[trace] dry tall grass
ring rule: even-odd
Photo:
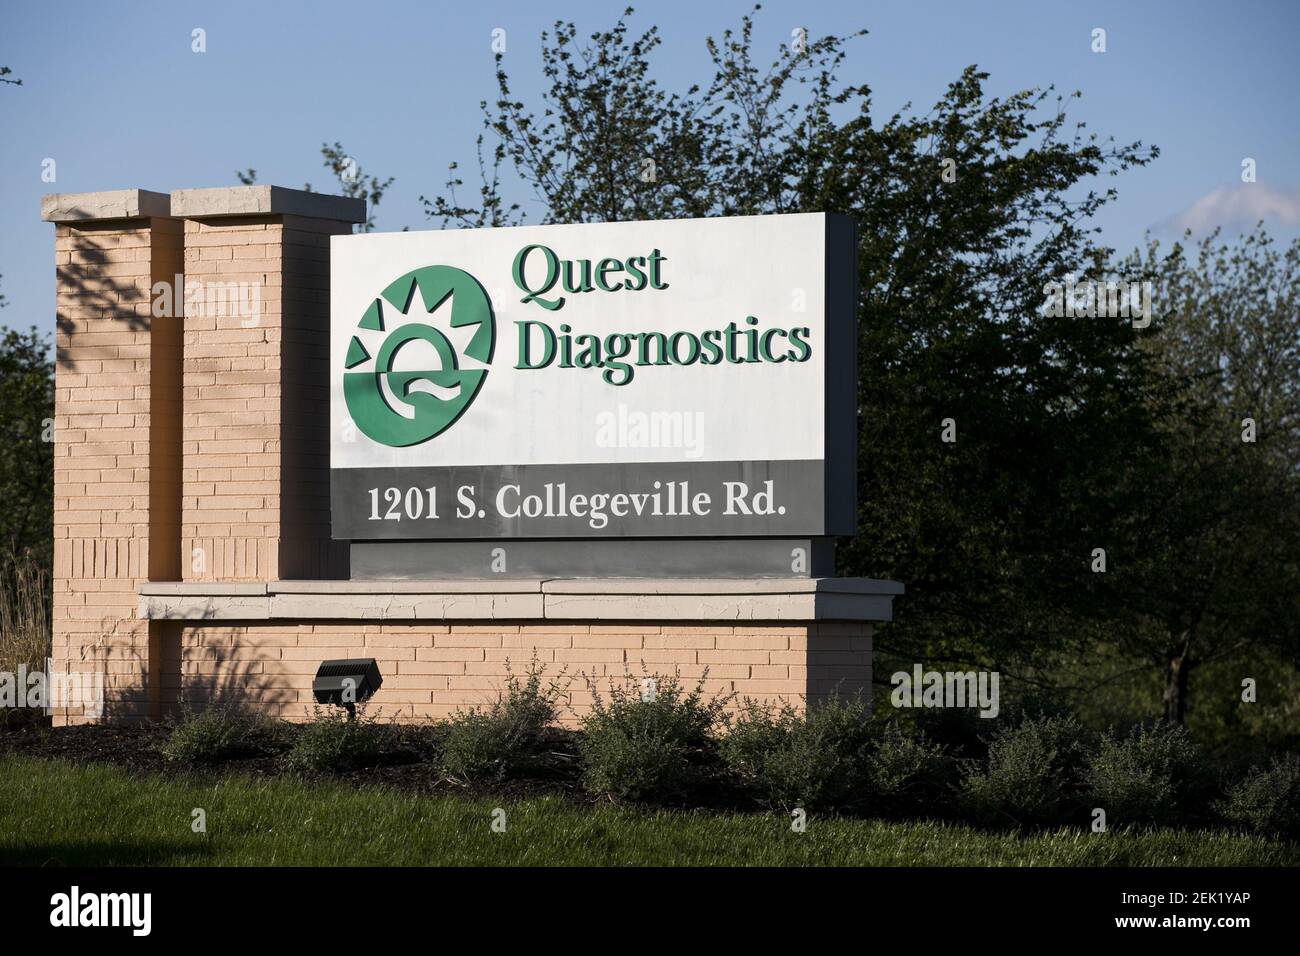
[[[27,671],[44,670],[46,660],[51,653],[50,602],[50,579],[48,570],[28,553],[18,554],[12,552],[0,555],[0,672],[17,673],[20,666],[25,666]],[[44,721],[42,712],[0,707],[0,726],[12,726],[15,722]]]

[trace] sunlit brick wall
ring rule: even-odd
[[[327,366],[328,358],[328,235],[350,231],[347,223],[290,216],[228,217],[185,220],[185,237],[184,450],[183,549],[185,580],[239,581],[346,576],[346,547],[330,541],[328,482]]]
[[[372,706],[384,715],[408,721],[444,717],[457,710],[489,703],[505,684],[507,661],[516,674],[523,673],[535,657],[549,677],[563,675],[562,722],[570,726],[592,708],[588,676],[604,689],[630,676],[639,692],[641,676],[678,674],[690,687],[703,678],[705,692],[802,705],[837,690],[842,696],[870,690],[870,624],[829,622],[807,626],[728,625],[460,624],[384,624],[356,622],[282,624],[268,623],[177,624],[179,654],[165,666],[163,685],[167,700],[185,699],[197,704],[219,697],[250,700],[271,713],[295,720],[312,714],[311,679],[322,659],[374,656],[384,680]]]
[[[136,619],[136,588],[142,581],[175,579],[179,570],[179,326],[174,318],[152,316],[152,285],[180,270],[181,226],[174,219],[140,219],[56,225],[57,323],[56,410],[54,428],[54,479],[53,660],[56,673],[103,671],[108,708],[115,716],[147,717],[151,627]],[[86,715],[77,709],[56,713],[56,722],[82,722]]]

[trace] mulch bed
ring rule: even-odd
[[[173,768],[157,749],[168,737],[165,728],[155,725],[87,725],[60,728],[32,727],[0,732],[0,752],[62,760],[79,765],[92,763],[107,764],[137,772],[159,772]]]
[[[55,728],[46,726],[0,729],[0,753],[61,760],[77,765],[109,765],[135,773],[176,777],[194,774],[220,776],[239,774],[254,777],[291,776],[277,755],[267,754],[227,759],[218,763],[197,765],[168,760],[160,751],[170,732],[165,725],[148,723],[128,725],[97,724]],[[489,785],[471,785],[443,778],[426,762],[402,762],[331,774],[328,779],[359,786],[378,787],[419,795],[459,795],[513,799],[550,795],[590,804],[593,799],[580,788],[574,774],[564,774],[562,770],[547,778],[509,780]],[[573,761],[569,740],[557,738],[556,762],[562,766]]]

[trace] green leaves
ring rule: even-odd
[[[30,549],[48,568],[52,551],[54,368],[48,339],[34,327],[29,332],[6,330],[0,340],[0,407],[5,411],[0,423],[0,539],[0,547],[20,552]]]
[[[480,138],[481,200],[467,208],[455,202],[455,173],[447,196],[425,204],[430,217],[471,226],[517,223],[528,203],[549,223],[812,211],[846,212],[859,222],[860,537],[842,551],[842,572],[899,578],[909,584],[900,625],[882,636],[928,658],[958,641],[969,655],[1026,654],[1045,642],[1061,643],[1059,623],[1083,605],[1078,554],[1087,555],[1114,508],[1110,492],[1125,467],[1126,446],[1146,441],[1151,425],[1141,398],[1146,385],[1134,330],[1127,325],[1040,316],[1043,284],[1098,267],[1108,252],[1095,246],[1086,222],[1114,193],[1085,187],[1093,176],[1148,163],[1157,153],[1139,144],[1116,145],[1067,124],[1064,99],[1048,88],[992,99],[983,91],[987,74],[968,67],[924,115],[905,110],[880,122],[873,116],[870,88],[838,80],[858,34],[785,43],[768,67],[758,65],[753,16],[707,43],[715,74],[707,84],[662,88],[650,60],[659,39],[654,27],[634,37],[625,17],[582,41],[573,23],[560,23],[543,40],[544,94],[532,109],[517,96],[499,59],[497,100],[485,111],[485,133],[496,140],[488,173]],[[508,203],[500,191],[502,165],[522,180],[532,199]],[[959,442],[939,443],[940,421],[957,420]],[[654,178],[639,174],[652,160]]]
[[[859,535],[840,547],[840,572],[906,581],[897,621],[877,631],[877,647],[910,660],[1011,661],[1050,687],[1068,688],[1078,676],[1052,673],[1064,655],[1087,660],[1102,633],[1127,655],[1162,670],[1185,656],[1192,630],[1211,657],[1264,640],[1297,658],[1300,437],[1299,244],[1282,254],[1263,236],[1200,249],[1194,263],[1177,247],[1121,262],[1099,240],[1095,216],[1118,195],[1110,179],[1159,157],[1156,146],[1117,142],[1069,119],[1070,95],[1047,86],[991,97],[988,74],[971,65],[926,109],[876,115],[869,85],[840,80],[861,35],[786,38],[770,61],[755,51],[764,36],[752,14],[707,44],[714,75],[702,84],[666,80],[653,67],[658,30],[632,31],[630,8],[611,28],[583,35],[563,21],[542,37],[543,95],[520,97],[498,56],[496,98],[484,104],[477,198],[462,205],[454,166],[444,195],[425,201],[426,214],[446,225],[501,226],[523,221],[578,222],[817,211],[851,214],[859,225]],[[1047,314],[1042,307],[1048,283],[1102,281],[1115,276],[1153,281],[1158,313],[1150,329],[1124,319]],[[1097,547],[1108,551],[1108,572],[1092,573],[1088,559]],[[1248,416],[1261,437],[1249,445],[1239,439]],[[944,421],[954,422],[956,442],[940,440]],[[523,185],[508,197],[504,181]]]

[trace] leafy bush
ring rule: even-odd
[[[783,808],[823,809],[848,806],[863,799],[870,744],[870,717],[868,707],[859,697],[846,700],[835,698],[802,714],[787,704],[774,711],[748,699],[719,746],[723,761],[743,785],[771,805]]]
[[[358,706],[355,720],[349,720],[346,713],[336,708],[316,708],[312,720],[303,725],[291,748],[285,756],[285,765],[289,770],[304,774],[341,772],[393,762],[407,756],[400,731],[393,725],[368,716],[363,707]]]
[[[910,732],[894,723],[879,726],[872,722],[867,702],[857,698],[834,698],[801,714],[788,705],[774,711],[747,699],[720,746],[723,761],[744,787],[769,804],[788,809],[868,808],[888,812],[932,803],[942,791],[950,762],[944,748],[928,740],[923,732]]]
[[[935,744],[941,746],[945,753],[959,758],[983,760],[987,754],[989,719],[981,718],[975,708],[939,707],[929,707],[909,710],[896,710],[890,720]]]
[[[1080,771],[1086,752],[1084,730],[1073,717],[1029,717],[996,733],[989,742],[987,762],[981,767],[973,763],[963,785],[966,806],[978,819],[1022,824],[1043,824],[1061,822],[1080,809]]]
[[[1202,755],[1187,730],[1179,725],[1160,723],[1149,727],[1136,727],[1124,738],[1108,732],[1102,739],[1099,748],[1088,760],[1088,781],[1092,802],[1106,811],[1108,823],[1173,825],[1187,815],[1204,786]]]
[[[505,691],[485,710],[471,709],[453,716],[443,728],[441,763],[444,772],[459,779],[470,780],[502,779],[509,775],[525,772],[536,766],[547,730],[557,716],[557,702],[562,689],[560,676],[543,685],[541,668],[535,658],[522,681],[510,670],[508,662]]]
[[[678,676],[656,679],[655,693],[646,695],[629,677],[622,686],[614,686],[606,702],[592,679],[588,681],[593,693],[593,711],[582,720],[583,734],[579,744],[585,786],[593,793],[628,799],[659,799],[681,796],[709,777],[716,765],[716,747],[711,734],[730,698],[716,695],[708,701],[703,696],[703,678],[689,693],[683,690]]]
[[[767,783],[766,769],[769,756],[785,744],[791,732],[791,725],[798,717],[791,707],[786,706],[774,711],[754,700],[745,697],[735,718],[723,716],[725,732],[719,743],[719,753],[726,770],[746,789],[761,796],[770,789]],[[770,801],[780,806],[784,805],[780,799],[774,798]]]
[[[172,722],[169,736],[160,749],[166,759],[188,763],[210,763],[239,757],[256,756],[277,751],[285,746],[287,730],[280,722],[232,702],[217,702],[197,711],[186,704],[182,705],[180,718]]]
[[[917,813],[941,808],[949,792],[955,764],[944,746],[933,741],[922,731],[909,731],[895,722],[889,722],[875,738],[866,763],[865,786],[875,810],[892,814]]]
[[[1300,838],[1300,755],[1288,753],[1272,760],[1268,769],[1256,768],[1229,789],[1226,799],[1217,806],[1221,814],[1229,822],[1263,835],[1279,835],[1291,838]]]

